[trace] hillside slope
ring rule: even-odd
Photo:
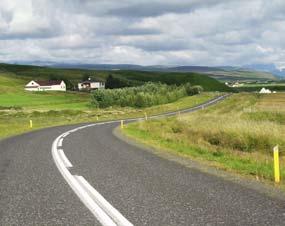
[[[130,80],[149,82],[147,81],[156,82],[162,82],[168,84],[174,84],[178,85],[189,82],[192,85],[201,85],[204,89],[206,91],[227,91],[231,92],[233,90],[222,83],[221,83],[215,79],[210,77],[206,75],[195,73],[188,73],[166,72],[151,72],[131,71],[118,71],[113,74],[129,79]]]
[[[7,74],[11,74],[27,81],[30,79],[62,79],[66,81],[68,88],[73,88],[77,86],[77,82],[81,81],[84,76],[88,75],[94,78],[104,80],[111,74],[122,79],[133,81],[133,84],[136,85],[141,82],[141,83],[150,81],[155,82],[160,82],[170,84],[176,84],[178,85],[184,83],[189,82],[193,85],[200,85],[207,91],[232,91],[232,89],[212,78],[204,74],[192,73],[164,72],[158,72],[150,71],[152,72],[138,71],[119,70],[115,71],[104,71],[81,69],[69,69],[44,67],[34,66],[20,65],[4,64],[0,64],[0,71]]]
[[[259,70],[257,68],[243,67],[221,66],[217,67],[203,66],[176,66],[176,67],[157,65],[147,66],[127,64],[79,64],[75,65],[69,64],[53,64],[54,67],[59,68],[76,68],[98,70],[104,70],[108,71],[115,70],[127,70],[140,71],[177,72],[190,73],[188,72],[201,73],[206,74],[214,78],[224,82],[226,81],[243,80],[247,81],[250,80],[274,80],[279,79],[271,71]]]
[[[22,108],[28,110],[44,110],[46,109],[51,110],[74,109],[72,110],[83,109],[88,109],[88,105],[90,101],[89,95],[85,93],[63,92],[37,92],[37,93],[25,91],[24,88],[25,84],[32,78],[26,77],[20,77],[15,75],[11,73],[6,73],[0,72],[0,109],[5,109]]]

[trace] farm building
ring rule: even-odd
[[[32,80],[25,86],[25,90],[30,91],[66,91],[66,85],[64,81],[63,80],[59,80],[41,81],[36,81]]]
[[[267,93],[271,93],[271,90],[264,88],[263,88],[258,92],[260,93],[264,93],[262,94]]]
[[[85,90],[87,91],[99,89],[104,89],[105,87],[105,83],[101,81],[97,80],[93,80],[90,78],[89,77],[87,81],[84,81],[80,83],[78,83],[78,89],[81,91]]]

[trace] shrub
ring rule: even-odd
[[[195,95],[200,93],[204,90],[203,89],[202,87],[197,85],[198,86],[191,86],[189,83],[185,85],[185,87],[187,94],[191,96],[191,95]]]
[[[91,104],[92,104],[101,108],[105,108],[114,105],[124,107],[128,106],[132,107],[136,107],[140,108],[145,107],[173,102],[179,99],[188,95],[193,95],[198,93],[202,90],[201,87],[193,87],[194,89],[192,91],[191,89],[191,85],[187,83],[187,84],[179,86],[173,85],[169,85],[158,83],[148,83],[137,87],[128,87],[124,88],[114,89],[97,90],[92,93],[92,97]],[[187,90],[191,90],[189,93]]]

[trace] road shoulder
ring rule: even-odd
[[[275,187],[273,183],[264,182],[258,181],[249,176],[241,175],[234,173],[222,170],[208,165],[202,162],[193,160],[189,157],[181,156],[170,152],[164,149],[160,149],[153,147],[151,147],[134,138],[128,136],[121,131],[120,127],[116,127],[113,131],[113,135],[119,139],[131,145],[141,149],[149,152],[167,160],[175,162],[188,168],[198,170],[204,173],[212,175],[223,179],[229,181],[236,183],[244,187],[251,189],[275,199],[279,199],[280,200],[285,201],[285,191],[279,187]]]

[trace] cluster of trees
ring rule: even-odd
[[[70,90],[74,90],[74,86],[72,82],[64,76],[60,75],[53,74],[49,74],[48,77],[49,80],[63,80],[65,82],[66,86],[67,89]]]
[[[111,74],[107,77],[106,81],[105,86],[107,89],[114,89],[126,87],[138,86],[143,84],[143,82],[139,81],[132,80],[128,80],[128,79],[116,76],[114,76]]]
[[[203,90],[201,86],[192,86],[188,83],[179,86],[175,85],[169,85],[158,83],[147,83],[143,85],[136,87],[128,87],[124,88],[112,89],[97,90],[92,93],[92,104],[97,107],[104,108],[112,106],[116,106],[127,107],[125,106],[134,107],[139,107],[137,108],[146,107],[173,102],[183,97],[190,95],[194,95],[199,93]]]

